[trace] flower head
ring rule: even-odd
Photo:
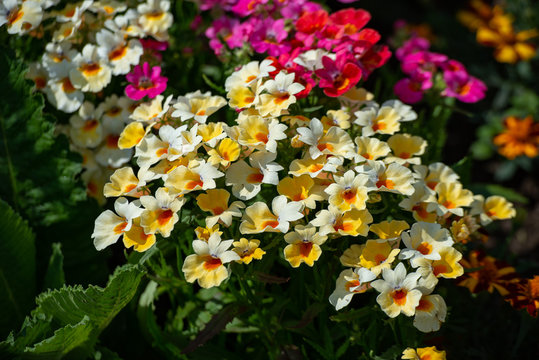
[[[138,65],[133,69],[133,71],[126,75],[126,79],[131,83],[126,87],[125,92],[128,97],[134,100],[140,100],[146,96],[152,99],[166,90],[168,79],[160,75],[161,73],[161,66],[155,66],[151,68],[149,64],[146,61],[142,66]]]

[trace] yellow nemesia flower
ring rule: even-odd
[[[434,347],[418,348],[416,349],[408,348],[403,351],[403,355],[401,359],[425,360],[446,360],[446,352],[438,350]]]
[[[198,195],[196,199],[198,206],[204,211],[212,212],[212,216],[206,218],[206,224],[210,227],[220,221],[226,226],[230,226],[232,223],[232,217],[241,217],[241,209],[245,207],[244,203],[240,201],[236,201],[229,205],[228,204],[230,193],[224,189],[209,189],[206,193]]]
[[[234,249],[233,250],[238,254],[240,258],[237,262],[240,263],[249,264],[253,259],[260,260],[266,252],[259,247],[260,241],[256,239],[249,240],[245,238],[241,238],[240,241],[233,242]]]
[[[298,177],[286,177],[280,180],[277,186],[277,190],[280,195],[286,196],[289,200],[303,203],[307,208],[314,209],[316,206],[316,201],[320,201],[324,200],[323,194],[315,192],[316,189],[314,180],[308,175],[302,175]]]
[[[373,224],[371,225],[369,230],[377,235],[381,239],[386,239],[390,240],[398,238],[403,231],[410,228],[409,224],[405,221],[399,220],[394,220],[390,221],[383,221],[379,223]]]
[[[309,224],[308,226],[297,225],[294,231],[285,235],[285,240],[289,245],[286,246],[284,250],[285,259],[289,262],[292,267],[297,268],[302,262],[312,267],[314,263],[320,256],[322,252],[320,245],[324,243],[327,239],[327,236],[321,235],[314,226]]]

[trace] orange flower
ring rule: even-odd
[[[507,287],[515,283],[517,275],[514,268],[503,262],[476,250],[469,254],[468,260],[462,259],[460,262],[464,268],[470,270],[475,270],[464,274],[458,285],[466,287],[473,293],[475,293],[486,290],[491,293],[495,289],[503,296],[507,296],[510,292]]]
[[[531,158],[538,155],[539,135],[539,123],[534,122],[533,118],[530,115],[523,119],[519,119],[513,116],[509,116],[504,121],[505,131],[493,138],[493,143],[499,147],[499,153],[509,159],[513,159],[518,156],[525,155]]]
[[[522,279],[509,288],[511,292],[506,296],[506,300],[510,302],[512,306],[517,309],[521,309],[525,308],[531,316],[537,317],[539,313],[539,276],[535,275],[533,279]]]
[[[469,28],[470,30],[475,31],[481,26],[486,26],[488,23],[494,16],[503,14],[502,8],[498,5],[492,7],[480,0],[472,0],[470,3],[470,11],[466,10],[458,11],[457,16],[458,20],[465,26]]]

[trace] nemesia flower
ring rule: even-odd
[[[102,250],[106,247],[113,244],[122,236],[126,236],[133,226],[133,220],[141,215],[144,210],[135,203],[129,203],[127,199],[121,197],[116,200],[114,206],[116,213],[108,210],[100,214],[96,220],[94,230],[91,236],[94,240],[94,245],[97,250]]]
[[[399,263],[394,270],[388,269],[384,269],[382,273],[383,279],[375,280],[370,285],[380,293],[376,299],[381,308],[389,317],[393,318],[402,313],[407,316],[411,316],[415,314],[415,310],[422,296],[421,290],[416,289],[418,280],[421,275],[417,272],[408,274],[407,273],[403,263]]]
[[[271,18],[267,18],[258,22],[253,31],[249,40],[254,50],[259,53],[263,53],[267,52],[270,56],[277,56],[290,50],[290,45],[285,40],[288,35],[285,29],[284,23],[284,19],[275,20]]]
[[[239,144],[235,141],[229,138],[223,138],[216,147],[208,151],[209,158],[208,162],[215,166],[219,164],[226,168],[230,165],[230,163],[235,161],[238,159],[241,152],[241,148]]]
[[[179,97],[177,102],[173,106],[175,110],[170,116],[179,117],[183,121],[193,118],[196,121],[200,123],[205,123],[207,118],[226,104],[226,100],[219,96],[210,96],[209,93],[203,94],[198,92]]]
[[[69,76],[70,80],[74,87],[84,92],[99,92],[110,83],[112,70],[108,65],[99,55],[98,48],[92,44],[86,44],[82,50],[82,53],[76,55],[73,60],[75,67],[70,70]]]
[[[168,11],[170,8],[170,1],[166,0],[148,0],[144,3],[138,5],[137,10],[140,15],[138,21],[142,29],[147,33],[151,35],[156,39],[162,41],[167,39],[168,35],[167,31],[173,23],[173,19],[172,14]]]
[[[245,238],[240,238],[240,240],[233,243],[234,248],[233,250],[239,255],[240,259],[235,261],[248,265],[253,259],[257,260],[261,260],[263,256],[266,252],[259,247],[261,241],[254,239],[249,240]]]
[[[48,81],[46,86],[49,86],[45,89],[45,93],[49,102],[58,109],[67,113],[71,113],[79,109],[84,100],[84,96],[83,92],[76,88],[75,88],[70,79],[69,75],[74,66],[73,63],[63,60],[53,68],[55,70],[48,70],[54,74]]]
[[[480,215],[480,220],[482,225],[486,225],[495,220],[510,219],[517,215],[512,203],[509,202],[504,198],[500,196],[491,196],[486,199],[481,195],[475,195],[474,200],[471,205],[470,215]]]
[[[539,153],[538,149],[539,145],[539,123],[535,122],[531,116],[521,119],[514,116],[510,116],[504,119],[504,131],[493,138],[494,145],[498,146],[498,152],[505,157],[509,159],[513,159],[521,155],[525,155],[528,157],[532,158],[536,157]]]
[[[362,293],[369,290],[368,283],[376,278],[375,274],[364,268],[357,268],[355,269],[348,269],[341,272],[336,282],[336,288],[329,298],[329,302],[334,306],[337,311],[348,305],[355,294]]]
[[[315,219],[311,221],[311,224],[315,226],[320,227],[319,231],[321,235],[333,234],[336,233],[342,236],[359,236],[357,235],[366,236],[368,232],[369,225],[373,220],[372,215],[366,210],[352,209],[343,214],[337,209],[332,207],[327,210],[325,208],[317,213]]]
[[[301,212],[303,205],[298,202],[288,202],[285,196],[281,195],[274,198],[272,202],[272,208],[273,212],[269,210],[268,206],[262,202],[257,202],[246,208],[239,230],[243,234],[250,234],[259,233],[267,231],[272,232],[280,232],[287,233],[290,225],[290,221],[296,221],[304,216]]]
[[[395,162],[402,165],[409,164],[420,164],[421,160],[418,156],[422,155],[425,151],[427,144],[425,140],[418,136],[412,136],[408,134],[394,134],[386,141],[392,152],[392,156],[388,156],[383,160],[387,163]]]
[[[353,157],[354,155],[354,148],[352,140],[346,131],[336,126],[331,127],[326,133],[324,133],[323,126],[319,119],[314,118],[310,120],[309,127],[302,127],[295,130],[298,132],[300,141],[310,146],[309,153],[312,159],[316,159],[323,154],[338,156],[342,156],[346,158]]]
[[[352,170],[348,170],[342,177],[336,176],[334,177],[335,183],[331,184],[324,190],[329,196],[329,202],[330,206],[336,207],[339,211],[344,212],[348,211],[353,208],[360,210],[366,209],[366,201],[368,197],[367,194],[368,190],[366,186],[369,180],[368,176],[364,174],[357,174]]]
[[[400,237],[401,233],[405,230],[410,228],[409,224],[405,221],[399,220],[393,220],[391,221],[383,221],[379,223],[373,224],[370,226],[369,231],[375,233],[380,239],[385,240],[394,240]]]
[[[103,140],[103,128],[99,120],[101,115],[99,111],[97,111],[92,103],[85,101],[79,109],[78,113],[70,117],[70,123],[71,127],[69,133],[70,138],[75,145],[85,148],[92,148],[97,146]]]
[[[98,47],[97,51],[101,58],[107,58],[112,68],[112,74],[115,75],[126,74],[130,71],[131,65],[137,65],[142,54],[142,46],[138,40],[132,39],[126,42],[121,34],[114,34],[107,30],[102,30],[96,34],[96,40],[99,47]]]
[[[428,205],[427,210],[430,211],[436,210],[440,216],[448,212],[452,213],[458,216],[463,216],[463,206],[469,206],[473,200],[473,194],[468,189],[463,189],[462,184],[455,182],[451,183],[441,183],[435,187],[438,196],[437,203],[432,203]]]
[[[221,240],[219,233],[213,233],[209,238],[207,242],[200,240],[194,240],[192,244],[195,254],[190,255],[185,258],[182,268],[186,281],[191,283],[196,280],[201,287],[208,288],[215,286],[219,286],[229,275],[227,268],[223,265],[229,262],[240,260],[240,256],[235,252],[229,249],[234,240]]]
[[[227,204],[230,197],[230,193],[223,189],[211,189],[206,191],[206,193],[198,195],[196,199],[198,206],[204,211],[212,212],[212,216],[206,218],[206,224],[210,227],[218,222],[222,222],[227,227],[231,225],[233,218],[231,217],[241,217],[242,215],[240,209],[244,209],[245,205],[242,201],[236,201],[229,205]]]
[[[180,194],[184,194],[191,191],[212,189],[216,187],[215,179],[224,176],[224,174],[220,172],[210,164],[204,161],[200,161],[195,167],[189,168],[183,165],[176,168],[169,173],[164,185],[171,190]]]
[[[439,183],[449,183],[458,182],[459,176],[448,166],[442,163],[438,162],[437,163],[433,163],[427,166],[420,165],[414,166],[414,170],[424,182],[427,187],[432,190],[436,190]]]
[[[145,208],[140,217],[140,224],[143,228],[145,233],[150,234],[158,233],[165,237],[169,237],[174,226],[179,220],[177,213],[185,203],[186,198],[177,198],[175,195],[171,194],[167,188],[161,187],[155,193],[155,197],[147,195],[140,197],[140,202]]]
[[[401,359],[425,360],[446,360],[446,352],[438,350],[434,347],[418,348],[416,349],[408,348],[403,351],[403,355]]]
[[[343,161],[340,157],[325,155],[320,156],[315,159],[311,159],[307,154],[307,158],[293,160],[290,165],[290,169],[289,174],[296,176],[300,176],[304,174],[307,174],[313,178],[315,178],[325,171],[335,173],[338,166],[342,165]]]
[[[136,177],[131,167],[125,167],[118,169],[111,175],[110,180],[104,187],[103,192],[105,197],[110,197],[127,196],[138,197],[142,196],[144,192],[143,188],[147,182],[153,180],[153,173],[143,168],[140,169],[138,173],[138,177]]]
[[[38,1],[30,0],[23,1],[22,3],[16,0],[4,0],[0,5],[0,26],[6,24],[8,34],[24,34],[26,33],[40,24],[43,16],[43,11]]]
[[[444,71],[444,80],[448,86],[442,91],[442,96],[454,97],[463,102],[469,103],[473,103],[477,102],[485,97],[485,93],[487,89],[486,85],[478,79],[463,72],[458,72]]]
[[[327,236],[321,235],[317,231],[317,229],[311,224],[306,225],[308,226],[296,225],[293,232],[288,233],[283,237],[288,244],[284,249],[285,259],[289,262],[291,266],[295,268],[299,267],[302,262],[312,267],[315,261],[317,261],[322,253],[320,246],[322,244],[327,240]]]
[[[462,254],[453,247],[450,246],[439,249],[440,260],[429,260],[423,257],[414,258],[411,262],[412,267],[419,267],[418,272],[421,272],[423,278],[427,278],[430,273],[437,277],[441,277],[451,279],[461,276],[464,272],[462,265],[458,262],[462,259]]]
[[[412,262],[417,258],[423,257],[430,260],[437,260],[441,259],[439,252],[442,248],[450,247],[453,243],[453,241],[448,230],[435,223],[419,222],[413,224],[411,230],[409,232],[403,232],[401,235],[402,240],[406,247],[400,252],[399,257],[401,259],[408,259]]]
[[[224,232],[220,231],[219,224],[215,224],[215,225],[211,227],[206,226],[206,227],[200,227],[195,228],[195,233],[198,240],[202,240],[203,241],[208,242],[209,238],[215,233],[217,233],[220,237],[223,233]]]
[[[388,106],[383,106],[378,109],[375,107],[367,107],[355,113],[356,119],[354,123],[363,127],[362,132],[362,136],[370,136],[376,133],[385,134],[393,134],[400,129],[400,115],[392,108]]]
[[[260,97],[261,104],[259,108],[260,115],[264,116],[268,115],[275,116],[279,116],[283,110],[287,109],[289,105],[296,102],[296,98],[294,95],[298,93],[304,89],[304,86],[298,83],[294,82],[294,74],[285,74],[285,72],[280,72],[276,75],[274,80],[267,80],[264,84],[264,90],[268,93],[263,93]]]
[[[134,67],[133,71],[126,75],[126,79],[131,83],[125,88],[125,94],[131,99],[136,100],[140,100],[146,96],[152,99],[166,90],[168,78],[160,76],[161,70],[161,66],[155,66],[150,69],[150,66],[146,61],[142,66],[138,65]]]
[[[336,59],[334,60],[327,56],[322,57],[322,61],[323,67],[315,71],[316,75],[320,78],[319,86],[323,89],[326,95],[332,97],[336,97],[346,93],[351,88],[357,84],[361,78],[362,72],[360,68],[356,65],[354,61],[347,56],[338,53]]]
[[[285,177],[280,180],[277,186],[277,190],[280,195],[285,195],[289,200],[302,203],[306,207],[312,209],[316,208],[316,202],[324,200],[324,195],[320,192],[316,191],[316,186],[314,180],[309,176],[305,174],[297,177]]]
[[[447,306],[442,296],[436,295],[424,294],[421,298],[418,305],[415,310],[414,325],[417,329],[423,332],[433,332],[439,330],[442,322],[444,322],[447,314]]]
[[[414,192],[410,196],[399,203],[399,206],[404,209],[412,212],[415,220],[433,223],[437,220],[436,209],[428,209],[433,206],[429,204],[436,202],[436,197],[423,182],[417,182],[413,184]]]
[[[373,161],[369,160],[365,165],[359,165],[354,169],[359,173],[367,173],[369,178],[369,182],[367,186],[377,191],[384,191],[408,195],[413,194],[415,188],[411,185],[413,182],[413,176],[411,171],[407,168],[396,163],[392,163],[386,166],[382,161]]]
[[[365,268],[377,276],[385,269],[391,269],[391,266],[401,249],[395,248],[388,242],[380,242],[376,240],[368,240],[364,245],[353,244],[349,249],[345,250],[343,254],[340,258],[341,263],[345,266],[358,267]]]
[[[277,153],[277,141],[287,138],[284,132],[287,128],[287,126],[274,119],[269,120],[256,115],[252,115],[240,120],[238,118],[239,134],[237,140],[239,144],[255,149],[269,151],[267,152]]]
[[[360,136],[362,137],[356,137],[355,142],[357,146],[357,154],[355,158],[355,162],[359,163],[368,160],[376,160],[389,154],[391,150],[387,143],[380,140],[376,138],[372,137]]]

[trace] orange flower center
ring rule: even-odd
[[[205,270],[210,271],[214,270],[223,264],[219,258],[215,258],[211,256],[207,256],[204,260],[204,262],[203,266]]]
[[[313,245],[313,243],[311,242],[302,242],[299,246],[300,255],[305,258],[308,257],[312,249]]]
[[[264,176],[258,169],[256,173],[249,174],[246,179],[248,183],[254,184],[261,183],[264,177]]]
[[[280,105],[286,101],[290,98],[290,94],[286,93],[278,95],[274,100],[274,103],[278,105]]]
[[[349,204],[355,202],[356,196],[356,191],[353,189],[348,189],[350,190],[345,190],[342,194],[343,199]]]
[[[437,276],[440,274],[449,273],[450,271],[450,269],[444,264],[438,264],[433,267],[433,273],[436,277]]]
[[[267,220],[269,221],[264,221],[261,226],[262,229],[264,229],[269,226],[269,227],[276,228],[279,224],[280,223],[276,220]]]
[[[376,184],[377,188],[381,188],[383,186],[387,188],[388,189],[394,189],[394,182],[388,179],[380,179],[380,180],[376,182]]]
[[[212,209],[212,213],[215,215],[219,215],[223,213],[224,211],[225,210],[221,207],[216,207]]]
[[[406,301],[407,291],[404,289],[401,289],[391,292],[391,296],[396,304],[400,306],[401,306],[405,305]]]
[[[442,205],[448,209],[452,209],[456,208],[456,205],[452,202],[449,200],[445,200],[447,201],[444,201]]]
[[[203,187],[203,181],[199,179],[200,180],[196,180],[190,181],[185,186],[187,190],[192,190],[197,186]]]
[[[265,145],[268,141],[268,134],[262,133],[263,132],[259,132],[254,136],[259,142],[263,142]]]
[[[7,22],[8,26],[10,26],[21,19],[23,17],[24,13],[24,12],[19,9],[15,9],[15,10],[10,12],[7,17]]]
[[[73,87],[73,86],[69,78],[67,77],[62,80],[62,89],[65,93],[69,93],[68,94],[73,92],[77,90]]]
[[[161,211],[157,218],[157,222],[158,222],[160,226],[162,226],[168,223],[173,216],[173,211],[169,209],[166,210],[162,211]]]
[[[119,224],[114,227],[113,232],[116,234],[120,234],[124,232],[124,230],[128,224],[125,220],[124,222],[123,222]]]
[[[86,121],[86,122],[83,127],[83,131],[88,132],[93,131],[98,125],[99,124],[97,120],[93,119],[93,120]]]
[[[399,156],[400,158],[405,159],[409,159],[411,156],[411,154],[407,152],[402,152]]]
[[[375,261],[377,265],[379,265],[384,262],[387,258],[385,255],[381,254],[376,254],[374,257],[374,261]]]
[[[109,61],[114,61],[118,60],[122,58],[126,55],[127,51],[127,47],[126,46],[123,46],[119,47],[110,52],[108,56]]]
[[[327,149],[329,151],[333,151],[334,149],[334,148],[331,144],[327,143],[322,143],[317,145],[318,150],[322,152]]]
[[[81,72],[86,76],[93,76],[97,74],[101,69],[101,66],[97,63],[90,63],[86,64],[83,64],[80,68]]]
[[[425,204],[423,203],[419,203],[421,204],[415,205],[416,206],[412,207],[412,211],[415,211],[418,216],[422,219],[424,219],[428,218],[429,214],[426,210],[425,208]]]
[[[432,245],[426,242],[422,242],[417,248],[417,252],[418,250],[421,254],[426,255],[430,254],[432,251]]]
[[[373,131],[377,131],[386,129],[387,125],[383,122],[376,122],[372,127]]]
[[[434,306],[431,302],[426,299],[422,298],[421,300],[420,298],[419,304],[416,308],[416,311],[424,311],[426,312],[431,310],[435,307]]]

